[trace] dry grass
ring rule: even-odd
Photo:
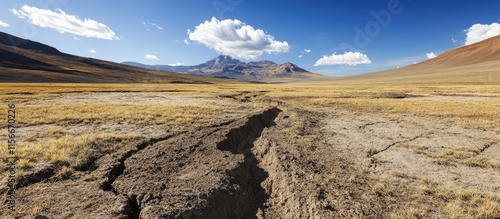
[[[385,179],[377,179],[381,181],[372,187],[377,193],[385,198],[388,202],[397,206],[391,214],[391,218],[496,218],[500,217],[500,196],[488,194],[478,191],[465,189],[454,186],[446,185],[441,185],[429,179],[422,179],[419,184],[418,188],[414,188],[403,179],[395,179],[391,180]]]
[[[87,161],[92,152],[98,151],[110,153],[117,150],[121,147],[132,141],[141,138],[138,134],[119,135],[107,133],[109,134],[86,134],[74,136],[72,135],[66,135],[56,139],[46,140],[39,142],[20,142],[17,146],[16,154],[17,158],[17,168],[25,172],[35,167],[50,164],[60,167],[58,174],[62,179],[71,175],[71,169],[78,166]],[[7,150],[0,150],[0,157],[2,160],[0,167],[2,174],[8,170],[7,161]],[[23,175],[18,173],[18,176]]]
[[[464,127],[486,129],[500,131],[498,124],[500,124],[500,117],[498,117],[498,109],[500,109],[500,102],[474,103],[461,103],[449,101],[435,101],[403,99],[404,100],[394,99],[381,99],[359,98],[314,98],[307,100],[312,104],[324,106],[334,105],[353,112],[379,113],[382,114],[395,115],[408,114],[425,117],[428,116],[438,117],[446,121],[455,123]]]
[[[440,165],[450,165],[454,162],[450,159],[448,158],[444,158],[440,157],[438,158],[434,158],[430,161],[433,163]]]
[[[469,166],[476,167],[484,167],[482,168],[489,166],[489,165],[486,158],[484,156],[478,155],[480,156],[475,156],[468,159],[463,162],[465,164]]]
[[[174,126],[183,125],[192,125],[201,121],[207,122],[214,121],[225,115],[230,115],[235,111],[229,107],[224,108],[208,105],[186,106],[171,104],[115,104],[103,103],[81,104],[68,104],[58,105],[48,104],[24,105],[27,101],[59,98],[63,95],[69,93],[108,92],[167,92],[177,95],[188,95],[192,97],[201,97],[212,98],[219,95],[237,93],[242,91],[241,87],[227,85],[222,87],[203,85],[146,85],[142,84],[124,85],[79,85],[71,84],[53,85],[43,84],[39,85],[29,84],[12,84],[8,86],[0,85],[0,100],[6,103],[15,103],[17,107],[17,125],[20,127],[36,125],[49,124],[64,126],[80,124],[85,125],[108,122],[115,123],[125,123],[141,125],[155,125],[170,124]],[[6,127],[6,117],[0,117],[0,127]],[[3,103],[0,107],[1,112],[7,112],[7,105]]]
[[[432,150],[427,146],[422,146],[411,144],[405,143],[396,144],[397,147],[401,147],[406,148],[411,150],[415,153],[424,155],[430,158],[432,163],[440,165],[452,165],[461,164],[466,165],[471,167],[488,168],[500,168],[500,162],[495,159],[489,159],[482,155],[478,155],[480,150],[472,148],[455,148],[448,146],[440,153]],[[391,175],[396,176],[393,172]]]
[[[500,160],[494,160],[490,161],[490,166],[493,168],[500,168]]]
[[[109,85],[61,84],[57,85],[41,84],[1,84],[0,89],[0,100],[5,103],[14,103],[18,104],[18,126],[25,127],[46,124],[56,125],[60,127],[81,126],[92,126],[98,124],[135,124],[140,126],[157,125],[195,128],[211,122],[218,122],[226,115],[235,114],[235,108],[221,108],[217,106],[183,106],[168,104],[109,104],[105,103],[52,105],[47,104],[29,105],[23,104],[33,100],[43,100],[57,97],[72,92],[108,92],[112,91],[153,92],[175,92],[175,95],[184,95],[211,98],[223,95],[234,95],[243,92],[265,91],[266,98],[282,100],[291,105],[300,106],[304,104],[344,109],[354,113],[374,113],[394,121],[401,121],[408,115],[427,117],[433,117],[468,128],[477,128],[500,132],[499,102],[463,102],[444,100],[424,100],[410,97],[425,94],[453,95],[500,94],[500,85],[393,85],[287,84],[259,85],[255,84],[185,85],[167,85],[123,84]],[[408,173],[392,171],[393,180],[376,179],[372,189],[395,207],[392,218],[428,218],[437,217],[460,218],[500,218],[500,197],[446,185],[441,185],[430,180],[422,180],[417,186],[407,183],[413,179]],[[53,128],[29,135],[24,140],[19,142],[17,151],[19,172],[29,171],[38,166],[46,164],[57,164],[58,168],[56,177],[63,179],[74,177],[76,167],[89,157],[92,150],[99,150],[106,153],[112,153],[125,144],[141,137],[141,133],[122,135],[114,133],[99,133],[99,130],[87,134],[71,132],[63,128]],[[459,164],[482,168],[500,168],[500,161],[476,155],[470,150],[450,147],[435,153],[425,146],[412,145],[401,142],[397,147],[406,147],[415,153],[427,155],[432,162],[441,165]],[[310,145],[315,135],[305,136],[291,136],[291,141],[296,141],[304,145]],[[42,211],[47,206],[42,204],[33,208],[33,214]],[[96,177],[89,175],[84,178],[85,181],[95,181]],[[0,121],[0,127],[5,127],[6,118],[2,117]],[[0,150],[0,158],[6,157],[7,150]],[[0,171],[5,172],[7,168],[3,159]],[[339,176],[333,174],[326,180],[333,181]],[[0,112],[6,112],[7,108],[5,104],[0,106]],[[5,142],[1,142],[0,147],[5,148]],[[85,206],[92,206],[87,203],[81,203]],[[302,115],[290,115],[298,117]]]
[[[65,166],[62,167],[57,171],[56,176],[57,178],[62,179],[66,179],[70,178],[73,174],[74,172],[73,168]]]
[[[395,177],[404,178],[408,177],[406,174],[396,170],[395,170],[391,172],[391,175]]]
[[[500,92],[500,86],[496,85],[418,85],[394,85],[390,84],[378,85],[349,85],[333,84],[329,86],[325,85],[296,85],[296,87],[289,85],[284,85],[278,86],[268,95],[272,97],[284,99],[294,104],[308,104],[322,106],[336,107],[348,110],[355,113],[377,113],[392,120],[400,120],[407,115],[413,115],[425,117],[430,116],[440,118],[445,121],[454,123],[463,127],[470,128],[477,128],[500,131],[500,117],[497,116],[500,108],[500,101],[476,102],[462,102],[446,100],[424,100],[416,98],[412,98],[412,96],[429,95],[427,94],[450,96],[459,95],[470,96],[481,95],[485,96],[492,95],[498,95]],[[408,98],[399,99],[406,96]]]
[[[136,105],[108,104],[103,103],[99,104],[78,104],[52,105],[18,106],[18,122],[19,126],[26,126],[46,124],[50,124],[64,126],[80,124],[98,124],[107,122],[118,123],[126,123],[143,125],[154,124],[159,125],[173,123],[185,123],[189,125],[198,120],[210,120],[218,110],[221,113],[231,113],[230,111],[208,106],[191,106],[159,105]]]

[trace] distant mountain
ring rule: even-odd
[[[239,79],[251,81],[279,81],[302,80],[317,79],[322,77],[327,78],[327,77],[309,72],[291,63],[277,64],[271,61],[245,62],[233,58],[229,56],[222,55],[202,64],[191,66],[152,65],[145,65],[140,63],[130,62],[124,62],[124,64],[145,68],[178,72],[187,74]]]
[[[0,82],[48,82],[95,83],[225,83],[231,78],[253,81],[278,82],[284,82],[306,80],[316,80],[328,77],[310,73],[290,63],[280,64],[280,65],[267,61],[245,63],[227,56],[221,56],[202,64],[194,66],[152,66],[135,63],[122,64],[85,57],[81,57],[61,52],[55,48],[41,43],[17,37],[0,31]]]
[[[143,68],[156,70],[165,71],[169,71],[173,72],[182,73],[187,72],[188,68],[187,66],[180,66],[162,65],[148,65],[136,62],[132,62],[128,61],[130,62],[122,62],[121,64]]]
[[[382,83],[387,82],[422,83],[473,83],[496,84],[500,84],[500,36],[496,36],[470,45],[464,46],[447,51],[436,57],[419,63],[400,68],[339,78],[338,81],[361,81]]]
[[[90,58],[76,56],[63,53],[53,47],[37,42],[24,39],[8,34],[0,32],[0,82],[61,82],[84,83],[149,83],[153,82],[170,83],[212,83],[223,82],[227,80],[182,74],[165,71],[158,71]]]

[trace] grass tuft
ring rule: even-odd
[[[481,155],[477,156],[475,156],[468,159],[463,162],[465,164],[472,167],[480,167],[484,168],[488,166],[489,166],[487,161],[485,157]]]

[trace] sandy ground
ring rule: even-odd
[[[487,94],[481,93],[483,94],[467,93],[457,93],[452,95],[440,94],[418,94],[419,96],[414,99],[425,100],[447,101],[460,102],[500,102],[500,95],[498,94]]]
[[[443,184],[450,184],[468,189],[476,189],[493,194],[500,194],[500,170],[492,168],[471,167],[455,161],[447,165],[440,165],[432,162],[432,158],[441,156],[448,149],[459,149],[469,151],[475,156],[480,155],[491,158],[500,158],[498,139],[500,136],[495,132],[479,130],[467,129],[443,123],[437,119],[409,116],[400,121],[391,121],[373,114],[364,114],[356,116],[346,111],[336,111],[335,114],[327,114],[326,124],[323,128],[330,136],[325,136],[331,144],[341,150],[344,157],[353,160],[356,164],[377,176],[390,177],[393,172],[400,172],[410,177],[414,177],[416,182],[422,179],[430,179]],[[326,112],[330,109],[322,109]]]
[[[136,104],[140,105],[145,104],[167,104],[187,106],[206,105],[221,105],[228,104],[228,102],[224,100],[218,100],[198,98],[182,95],[177,95],[174,93],[142,92],[117,92],[103,93],[94,92],[90,93],[74,93],[60,94],[60,96],[41,100],[29,101],[24,104],[31,105],[48,104],[53,105],[76,104],[106,103],[109,104]]]

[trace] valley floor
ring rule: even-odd
[[[8,202],[2,202],[0,218],[32,218],[36,216],[51,218],[500,218],[500,212],[500,110],[500,85],[425,85],[250,84],[217,85],[159,84],[154,85],[4,84],[0,86],[2,103],[0,112],[7,112],[8,104],[15,103],[17,112],[16,127],[16,211],[10,211]],[[7,197],[8,165],[7,135],[0,135],[2,180],[0,190],[3,197]],[[0,118],[0,128],[7,130],[7,118]]]

